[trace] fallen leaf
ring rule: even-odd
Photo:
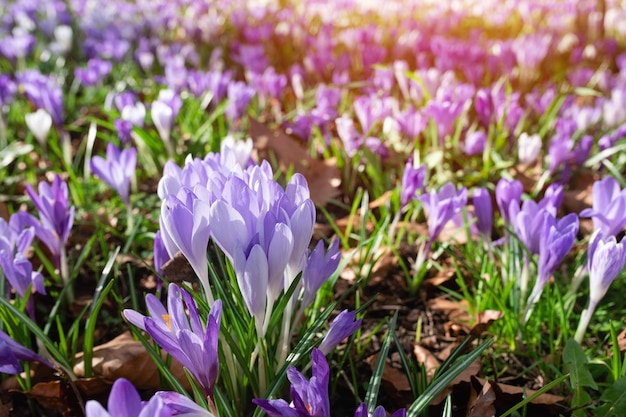
[[[398,369],[388,365],[383,368],[382,380],[388,383],[392,386],[394,390],[399,391],[410,391],[410,386],[408,382],[407,375],[403,372]],[[370,356],[367,360],[372,370],[373,370],[377,361],[378,361],[379,355]]]
[[[504,314],[502,311],[492,310],[486,310],[479,313],[476,318],[474,326],[470,329],[470,335],[477,337],[488,329],[488,328],[494,321],[498,320],[504,316]]]
[[[167,281],[168,282],[174,282],[179,283],[183,281],[192,282],[196,281],[196,274],[188,261],[181,251],[178,251],[173,257],[162,266],[163,274]]]
[[[26,393],[26,396],[34,399],[44,408],[48,410],[53,410],[61,414],[65,414],[69,409],[70,400],[69,399],[66,385],[59,380],[56,381],[42,382],[33,385],[30,391]]]
[[[492,383],[488,381],[482,385],[474,375],[471,379],[472,392],[475,396],[471,395],[468,404],[469,409],[466,417],[495,417],[496,410],[494,404],[496,399],[496,395],[492,387]],[[477,385],[482,388],[476,394],[475,387]]]
[[[416,359],[418,363],[423,365],[426,371],[427,378],[428,382],[430,382],[436,371],[439,368],[440,364],[439,360],[430,351],[419,344],[415,344],[413,350]]]
[[[130,332],[125,332],[112,340],[94,348],[92,364],[94,377],[99,377],[110,383],[122,377],[128,379],[137,389],[160,389],[160,379],[159,372],[153,360],[141,342],[134,340]],[[189,383],[182,366],[177,360],[171,360],[170,372],[186,387],[190,389]],[[77,361],[73,372],[79,377],[85,377],[83,355],[79,353],[76,357]]]
[[[276,160],[282,172],[287,172],[291,169],[297,173],[301,173],[306,179],[309,187],[311,198],[315,204],[323,206],[330,200],[340,195],[340,190],[341,178],[335,159],[331,158],[322,160],[312,157],[304,143],[290,136],[281,129],[271,129],[261,122],[251,118],[249,122],[249,134],[260,157],[270,160]]]

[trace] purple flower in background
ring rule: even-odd
[[[490,124],[494,114],[494,105],[490,89],[482,88],[477,91],[475,98],[475,108],[478,118],[478,119],[483,127],[488,128],[489,124]]]
[[[15,374],[22,372],[22,367],[19,361],[37,361],[54,369],[54,365],[42,358],[40,356],[13,340],[10,336],[0,329],[0,373]]]
[[[17,92],[17,86],[15,82],[11,78],[8,74],[0,74],[0,109],[12,102]]]
[[[370,416],[368,413],[367,406],[365,403],[361,403],[355,412],[354,417],[386,417],[387,414],[385,410],[382,406],[377,406],[374,411]],[[406,417],[406,409],[400,409],[390,415],[392,417]]]
[[[429,247],[439,235],[447,222],[460,212],[467,203],[467,189],[463,187],[457,191],[456,187],[453,183],[449,182],[442,186],[439,191],[431,190],[430,193],[419,196],[418,198],[422,203],[428,214],[429,240]]]
[[[39,195],[30,185],[26,185],[26,191],[39,213],[40,224],[33,224],[37,236],[45,243],[56,258],[58,263],[61,252],[67,241],[73,224],[75,207],[70,205],[68,186],[57,173],[51,185],[46,182],[40,182],[38,187]]]
[[[110,142],[107,146],[105,159],[98,155],[93,157],[90,164],[92,172],[117,191],[127,207],[130,203],[130,181],[135,172],[137,152],[135,148],[121,150]]]
[[[426,166],[422,164],[416,167],[412,158],[409,158],[405,165],[401,185],[400,209],[401,209],[407,205],[411,200],[415,198],[418,191],[424,191],[424,184],[426,173]]]
[[[537,280],[531,294],[528,299],[528,307],[532,307],[538,300],[546,283],[573,246],[579,229],[579,222],[578,217],[575,213],[571,213],[558,220],[551,214],[546,212],[543,223],[539,246],[539,255]]]
[[[525,200],[520,208],[511,204],[510,211],[510,219],[516,234],[518,238],[532,256],[539,253],[540,244],[541,240],[545,217],[549,214],[547,210],[539,206],[539,204],[532,200]]]
[[[96,57],[89,59],[85,68],[76,67],[74,74],[77,80],[85,86],[93,86],[99,83],[111,72],[112,68],[111,62]]]
[[[512,181],[501,177],[496,186],[495,195],[500,214],[506,224],[510,224],[511,220],[509,214],[511,206],[519,207],[523,190],[522,183],[518,180],[514,180]]]
[[[163,242],[162,237],[161,230],[158,230],[155,235],[153,246],[154,260],[154,267],[157,273],[161,275],[163,274],[162,268],[171,258]]]
[[[335,120],[337,134],[343,143],[345,152],[349,157],[353,157],[355,155],[362,144],[362,138],[356,130],[353,120],[349,116],[344,114],[343,116]]]
[[[32,262],[18,249],[16,252],[14,245],[4,236],[0,236],[0,266],[4,275],[9,284],[21,297],[25,296],[31,285],[39,294],[45,294],[44,279],[42,274],[37,271],[33,271]],[[23,230],[20,235],[19,239],[25,239],[29,241],[28,246],[34,237],[34,231],[32,227]]]
[[[145,331],[153,338],[155,342],[187,368],[194,377],[207,396],[213,400],[213,388],[219,371],[218,354],[218,341],[222,310],[222,305],[220,299],[215,301],[208,316],[206,326],[202,324],[195,301],[189,293],[172,282],[168,287],[167,311],[159,300],[152,294],[146,294],[146,303],[150,316],[145,316],[133,310],[127,309],[123,311],[124,317],[131,323]]]
[[[244,115],[251,100],[255,94],[255,89],[244,82],[239,81],[235,82],[231,82],[228,86],[228,103],[225,110],[225,113],[228,119],[232,122],[240,118]]]
[[[328,394],[329,374],[329,369],[327,361],[323,353],[318,349],[313,349],[311,354],[312,358],[312,372],[313,376],[308,381],[295,367],[290,366],[287,371],[287,376],[291,384],[291,392],[292,400],[291,404],[282,399],[277,399],[269,400],[256,398],[252,400],[254,404],[258,406],[270,417],[330,417],[330,403]]]
[[[341,341],[350,336],[356,331],[361,324],[362,320],[360,319],[356,320],[356,314],[354,311],[350,311],[346,309],[341,312],[332,322],[328,331],[319,346],[319,349],[325,356],[336,347]]]
[[[489,192],[486,188],[482,187],[474,190],[473,193],[473,202],[478,228],[483,237],[490,240],[492,230],[493,218],[493,210],[491,196]]]
[[[86,417],[169,417],[173,416],[171,409],[164,404],[161,398],[157,396],[153,396],[148,402],[144,404],[135,387],[127,380],[123,378],[119,378],[114,383],[108,399],[108,412],[97,400],[90,400],[86,402],[85,407]]]
[[[593,203],[591,208],[584,209],[580,214],[581,217],[592,217],[595,230],[600,230],[603,236],[614,236],[621,232],[626,224],[626,189],[621,189],[618,181],[612,177],[607,177],[603,179],[595,182],[592,189],[592,197]]]
[[[63,126],[64,120],[63,95],[61,88],[57,81],[51,76],[42,75],[38,70],[27,70],[16,75],[17,80],[27,99],[33,103],[37,108],[41,108],[47,111],[51,116],[54,123],[58,127]]]
[[[341,258],[341,254],[339,250],[339,240],[335,239],[331,244],[326,252],[324,250],[324,242],[321,240],[317,243],[314,249],[310,254],[306,265],[302,273],[303,292],[302,305],[307,306],[312,302],[317,292],[321,287],[336,270],[339,264]]]
[[[471,133],[466,136],[464,145],[463,149],[464,153],[470,156],[478,155],[483,153],[487,142],[487,136],[485,132],[481,131],[476,131]]]

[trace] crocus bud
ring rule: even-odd
[[[474,190],[473,195],[473,203],[479,231],[485,238],[489,239],[491,235],[493,219],[493,210],[491,198],[489,191],[486,188],[482,187]]]
[[[362,321],[361,319],[356,320],[356,313],[353,311],[349,311],[346,309],[341,312],[332,322],[326,335],[320,344],[319,349],[327,356],[341,341],[350,336],[358,329]]]
[[[511,181],[503,178],[497,182],[495,193],[496,200],[501,216],[506,224],[509,224],[511,220],[509,215],[509,211],[512,204],[519,207],[523,190],[522,183],[518,180]]]
[[[520,162],[524,164],[528,164],[534,162],[537,158],[541,149],[542,145],[541,137],[537,134],[529,135],[525,132],[520,135],[518,142],[518,157]]]
[[[25,121],[28,127],[42,147],[45,147],[47,139],[50,129],[52,125],[52,118],[50,114],[45,110],[41,108],[36,111],[25,115]]]
[[[484,151],[487,140],[487,135],[482,131],[476,131],[467,135],[463,149],[464,153],[470,156],[479,155]]]

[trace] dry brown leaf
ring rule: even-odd
[[[499,398],[504,395],[514,396],[516,399],[507,399],[506,403],[512,404],[521,400],[522,396],[527,397],[534,394],[537,390],[527,389],[522,387],[493,382],[493,387],[497,397]],[[564,401],[565,397],[547,393],[543,393],[529,403],[537,405],[552,405]],[[488,381],[479,377],[475,378],[483,384]]]
[[[26,393],[27,396],[36,400],[44,408],[48,410],[54,410],[62,414],[67,411],[70,403],[65,386],[59,379],[55,381],[45,382],[41,382],[34,385],[29,392]]]
[[[93,376],[101,378],[110,383],[122,377],[128,379],[137,389],[160,389],[160,379],[158,370],[153,360],[141,342],[134,340],[130,332],[125,332],[109,342],[95,347],[93,353]],[[188,381],[182,366],[178,361],[172,360],[170,369],[172,373],[186,388],[190,388]],[[79,353],[76,357],[77,361],[73,372],[79,377],[84,377],[84,369],[83,354]]]
[[[456,385],[463,383],[468,383],[471,381],[472,377],[476,377],[482,369],[480,358],[473,362],[465,369],[443,390],[433,399],[432,404],[435,405],[441,403],[448,395]]]
[[[426,370],[427,376],[427,380],[430,382],[434,374],[440,365],[439,361],[430,351],[419,344],[415,344],[413,350],[416,359],[419,364],[423,364]]]
[[[396,368],[386,365],[383,370],[382,380],[388,383],[397,391],[410,391],[410,386],[408,382],[407,375],[403,372]],[[372,370],[373,370],[378,360],[379,356],[377,353],[376,355],[370,356],[367,360]]]
[[[492,387],[491,382],[488,382],[484,384],[480,384],[476,377],[472,375],[471,380],[471,390],[470,401],[468,401],[468,409],[467,417],[495,417],[496,410],[494,404],[496,399],[496,395]],[[480,391],[476,391],[476,387],[480,389]]]
[[[196,281],[196,275],[193,269],[181,251],[178,251],[173,257],[162,266],[163,275],[168,282],[175,282],[179,283],[183,281],[192,282]]]
[[[254,142],[255,148],[261,158],[272,159],[268,154],[273,154],[281,169],[286,172],[292,167],[294,172],[301,173],[307,180],[313,202],[319,205],[323,205],[340,194],[339,186],[341,182],[339,171],[334,158],[322,160],[312,158],[303,143],[295,139],[282,130],[272,130],[261,122],[254,119],[249,119],[249,134]]]
[[[495,321],[503,317],[504,313],[502,311],[492,310],[485,310],[477,315],[475,323],[470,332],[471,335],[477,337],[482,333],[486,331],[489,326]]]
[[[626,329],[623,329],[619,334],[617,338],[620,352],[626,351]]]

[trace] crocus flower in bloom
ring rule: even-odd
[[[21,360],[28,361],[37,361],[54,369],[54,365],[42,358],[38,355],[15,341],[7,334],[4,331],[0,330],[0,373],[15,374],[22,372],[22,367],[19,361]]]
[[[109,395],[108,404],[108,410],[103,407],[97,400],[88,400],[85,405],[86,417],[169,417],[173,416],[172,410],[163,403],[162,399],[158,396],[152,397],[148,402],[144,404],[135,387],[127,379],[121,378],[116,380]]]
[[[225,113],[228,119],[232,122],[242,117],[244,114],[251,100],[256,92],[254,88],[241,81],[231,82],[228,86],[228,103],[225,110]]]
[[[596,230],[592,236],[589,244],[588,253],[588,260],[587,264],[589,272],[590,295],[589,304],[582,314],[576,334],[575,338],[580,344],[592,316],[598,304],[606,293],[610,285],[622,271],[626,265],[626,248],[623,240],[617,243],[615,236],[609,236],[605,238],[600,230]]]
[[[354,311],[350,311],[346,309],[341,312],[332,322],[328,331],[319,346],[319,350],[326,355],[333,349],[343,340],[347,337],[351,336],[358,328],[361,324],[362,320],[360,319],[356,320],[356,314]]]
[[[382,406],[377,406],[374,411],[370,416],[368,413],[367,406],[365,403],[361,403],[355,412],[354,417],[386,417],[387,414],[385,410]],[[390,416],[393,417],[406,417],[406,409],[399,409]]]
[[[612,177],[607,177],[603,179],[595,182],[592,189],[592,207],[581,211],[580,216],[593,218],[594,229],[601,231],[603,236],[616,235],[623,230],[626,225],[626,189],[621,189],[617,180]]]
[[[578,217],[575,213],[571,213],[558,220],[551,213],[547,213],[544,217],[544,222],[539,245],[539,255],[537,280],[528,300],[527,314],[532,307],[538,300],[544,287],[559,265],[573,246],[579,226],[579,222]]]
[[[168,287],[168,306],[167,311],[160,301],[152,294],[146,295],[146,302],[150,317],[145,316],[133,310],[127,309],[123,312],[124,317],[130,322],[148,333],[156,342],[160,346],[188,369],[208,397],[213,401],[213,388],[219,371],[218,354],[218,341],[222,310],[222,305],[220,300],[215,301],[207,320],[207,324],[203,325],[195,302],[189,293],[172,282]],[[189,317],[185,314],[185,310],[189,312]]]
[[[91,161],[91,171],[118,192],[127,207],[130,203],[130,181],[135,172],[137,155],[137,152],[135,148],[121,150],[110,142],[107,146],[105,159],[100,156],[94,156]]]
[[[426,166],[422,164],[416,167],[412,158],[410,158],[405,165],[401,185],[400,207],[402,208],[406,206],[411,200],[415,198],[417,193],[419,190],[423,191],[424,187],[424,182],[426,174]]]
[[[486,188],[482,187],[474,190],[473,193],[473,202],[478,228],[483,237],[489,239],[492,231],[493,215],[493,210],[490,192]]]
[[[439,191],[431,190],[430,193],[419,196],[418,199],[421,201],[428,213],[429,241],[426,248],[430,249],[429,247],[439,235],[447,222],[460,212],[467,203],[467,189],[463,187],[457,191],[456,186],[450,182],[443,185]]]
[[[282,399],[253,399],[253,403],[260,407],[268,416],[273,417],[330,417],[330,403],[328,394],[329,374],[329,367],[326,359],[323,353],[318,349],[313,349],[311,354],[312,358],[312,372],[313,376],[308,380],[293,366],[289,367],[287,371],[287,376],[291,384],[291,388],[292,404]]]
[[[61,252],[66,243],[73,224],[75,206],[70,206],[68,186],[57,173],[51,186],[45,182],[40,182],[38,187],[39,195],[30,185],[26,185],[26,191],[39,213],[40,224],[34,225],[37,236],[47,245],[50,250],[57,258],[57,264],[60,257]]]

